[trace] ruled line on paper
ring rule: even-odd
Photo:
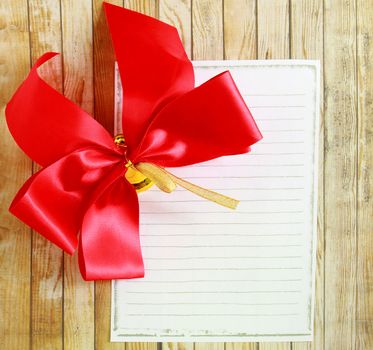
[[[242,94],[243,97],[250,96],[254,96],[267,97],[272,96],[270,97],[277,96],[281,97],[286,96],[304,96],[307,94],[305,93],[298,93],[280,94],[269,93],[265,94],[264,93],[262,94]]]
[[[254,211],[242,212],[236,212],[235,215],[242,215],[242,214],[246,215],[253,214],[253,215],[258,214],[270,215],[274,214],[278,214],[303,213],[303,211],[301,210],[293,210],[288,211],[267,211],[269,212],[261,211],[252,212]],[[194,214],[197,212],[187,211],[165,211],[161,212],[155,211],[152,212],[148,211],[142,211],[140,212],[144,215],[148,214],[167,215],[179,213],[188,214]],[[202,213],[207,214],[218,214],[222,212],[220,211],[205,211]]]
[[[273,313],[269,314],[241,314],[243,313],[237,314],[226,314],[228,313],[220,314],[210,314],[206,313],[202,314],[172,314],[168,314],[152,313],[154,314],[148,313],[139,314],[135,313],[135,314],[128,313],[128,316],[138,316],[136,317],[143,316],[172,316],[187,317],[202,316],[206,317],[213,316],[225,316],[223,317],[232,316],[245,317],[249,316],[256,317],[261,316],[259,317],[276,316],[292,316],[299,315],[296,313],[289,313],[277,314]]]
[[[263,176],[231,176],[228,178],[233,179],[246,179],[244,180],[251,179],[298,179],[302,179],[305,177],[301,175],[284,176],[286,175],[271,175],[265,176],[261,175]],[[185,176],[184,178],[185,180],[214,179],[224,179],[224,177],[220,176]]]
[[[299,120],[303,120],[303,118],[276,118],[276,121],[290,121]],[[274,119],[268,118],[269,119],[265,118],[256,118],[257,123],[259,121],[270,121]]]
[[[295,105],[279,106],[252,106],[248,105],[249,109],[264,108],[269,108],[267,109],[274,108],[306,108],[305,106],[299,105]]]
[[[301,190],[305,188],[303,187],[296,187],[290,188],[292,187],[273,188],[268,188],[262,187],[264,188],[254,187],[246,187],[226,188],[217,188],[211,187],[212,190],[219,191],[233,190],[237,191],[246,190],[262,190],[266,191],[277,190]],[[177,188],[173,191],[183,191],[181,192],[187,191],[183,188]],[[148,191],[158,191],[157,187],[153,189],[149,189]]]
[[[124,292],[127,294],[215,294],[218,292],[214,291],[174,291],[170,290],[164,291],[130,291],[128,290]],[[301,293],[301,291],[299,290],[261,290],[251,291],[253,290],[245,291],[239,290],[234,290],[232,291],[219,291],[218,294],[260,294],[262,293],[266,294],[283,293]]]
[[[285,234],[250,234],[228,233],[216,234],[212,233],[211,235],[209,232],[208,236],[221,236],[225,237],[240,236],[248,237],[253,236],[263,236],[263,237],[267,236],[271,237],[276,236],[300,236],[303,234],[299,233],[293,234],[289,233]],[[163,234],[165,235],[154,233],[156,234],[141,234],[141,237],[163,236],[167,236],[171,237],[174,236],[178,237],[185,236],[195,236],[195,234],[186,234],[182,233],[170,234]]]
[[[233,303],[235,302],[229,303],[222,302],[220,303],[205,303],[192,302],[188,303],[183,303],[186,305],[217,305],[215,306],[222,305],[227,305],[248,306],[264,306],[283,305],[296,305],[300,304],[295,302],[283,303]],[[157,304],[159,303],[149,303],[145,301],[144,302],[138,303],[134,303],[130,302],[126,304],[129,305],[160,305],[158,304],[165,305],[180,305],[180,303],[170,303],[164,302]]]
[[[231,165],[230,164],[224,165],[220,165],[217,167],[231,167],[229,168],[238,167],[289,167],[300,166],[304,166],[304,163],[300,163],[298,164],[266,164],[268,165],[262,164],[251,164]],[[204,164],[206,165],[193,165],[194,167],[207,168],[214,168],[217,166],[213,165],[208,165]]]
[[[303,268],[301,267],[264,267],[244,268],[239,268],[241,267],[233,268],[203,268],[199,267],[194,269],[188,268],[183,269],[179,268],[174,268],[176,269],[169,268],[157,269],[149,268],[146,270],[151,271],[202,271],[214,271],[218,270],[220,271],[224,270],[229,271],[238,271],[259,270],[298,270]]]
[[[169,223],[157,222],[151,223],[147,222],[149,223],[142,223],[142,225],[147,226],[159,226],[157,225],[164,226],[174,225],[179,226],[196,226],[201,225],[199,226],[210,225],[222,225],[226,223],[218,222],[213,222],[193,223],[195,222],[187,223],[176,223],[178,222],[173,223],[173,222]],[[298,224],[302,224],[302,222],[232,222],[234,223],[229,223],[229,225],[281,225]]]
[[[302,144],[305,142],[303,141],[271,141],[273,142],[269,141],[261,141],[262,146],[264,144]]]
[[[142,247],[147,248],[157,248],[164,247],[171,248],[195,248],[199,247],[206,248],[223,247],[227,248],[246,247],[252,247],[256,248],[263,247],[300,247],[303,245],[299,244],[296,244],[292,245],[288,244],[284,245],[237,245],[226,245],[228,244],[222,245],[184,245],[180,247],[180,245],[176,246],[168,245],[144,245],[143,243]]]
[[[274,282],[278,281],[283,282],[298,282],[303,280],[301,279],[293,279],[283,280],[285,279],[277,280],[272,280],[274,279],[268,280],[248,279],[241,279],[239,280],[235,279],[225,280],[212,280],[204,279],[202,280],[177,280],[177,283],[197,283],[202,282],[206,283],[213,282],[270,282]],[[154,280],[150,281],[128,281],[128,283],[135,282],[136,284],[151,283],[155,283],[153,282],[160,283],[173,283],[176,281],[174,280]]]
[[[285,179],[294,178],[304,178],[303,176],[299,175],[290,176],[286,176],[282,175],[283,176],[276,175],[272,175],[274,176],[230,176],[231,179],[278,179],[287,178]],[[188,176],[184,177],[185,180],[198,179],[225,179],[221,176]]]
[[[244,200],[240,200],[240,203],[249,202],[261,202],[259,201],[265,202],[280,201],[278,202],[295,201],[300,201],[303,199],[299,198],[289,198],[287,199],[251,199],[253,200],[248,199]],[[190,203],[190,201],[188,200],[162,200],[162,203]],[[159,200],[149,200],[143,199],[142,202],[144,203],[148,202],[149,203],[159,203]],[[198,203],[202,202],[205,203],[206,201],[207,200],[203,200],[195,199],[197,200],[193,200],[193,202],[198,202]]]

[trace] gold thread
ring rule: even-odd
[[[136,169],[131,161],[127,159],[127,147],[124,136],[123,134],[119,134],[114,137],[114,141],[115,145],[123,150],[124,157],[126,162],[124,165],[127,170],[124,176],[128,182],[132,184],[137,192],[142,192],[148,189],[153,185],[152,181],[143,174]]]
[[[156,185],[159,189],[167,193],[171,192],[176,188],[176,184],[197,195],[208,200],[231,209],[235,209],[239,203],[239,201],[235,199],[213,191],[200,187],[174,175],[163,168],[149,163],[143,163],[141,162],[134,165],[138,171],[143,173],[147,177],[151,179]]]
[[[131,184],[135,187],[136,190],[140,190],[144,188],[146,186],[152,183],[152,182],[149,178],[145,178],[144,180],[139,183],[135,183]]]
[[[173,192],[175,190],[176,186],[175,182],[171,178],[168,174],[163,171],[163,169],[151,163],[139,162],[134,167],[145,176],[151,180],[158,188],[164,192],[169,193]]]
[[[194,184],[176,176],[164,169],[161,170],[165,171],[172,179],[176,183],[187,190],[201,197],[218,204],[231,209],[236,209],[239,203],[239,201],[235,199],[219,193],[211,190],[206,189]]]

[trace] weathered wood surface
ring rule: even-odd
[[[373,130],[373,2],[364,0],[111,0],[109,2],[157,17],[177,27],[189,56],[194,59],[268,59],[283,58],[320,59],[322,69],[322,82],[320,134],[317,278],[315,320],[315,341],[311,343],[195,343],[110,343],[110,282],[87,283],[82,281],[75,259],[64,254],[9,214],[7,209],[16,191],[30,174],[38,169],[17,147],[7,131],[3,114],[6,103],[37,57],[47,50],[62,52],[63,56],[54,60],[42,73],[53,86],[90,113],[111,132],[113,128],[113,53],[102,9],[102,0],[1,0],[0,6],[0,108],[2,115],[0,126],[0,204],[0,349],[100,349],[155,350],[161,347],[165,350],[281,350],[373,349],[373,232],[372,228],[373,204],[372,196]]]

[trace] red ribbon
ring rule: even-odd
[[[79,245],[79,265],[84,280],[118,279],[144,277],[144,269],[139,236],[139,217],[138,198],[133,186],[124,177],[126,160],[123,151],[114,144],[112,136],[88,114],[51,87],[38,76],[37,68],[57,53],[46,53],[36,63],[7,106],[6,116],[9,129],[18,144],[26,154],[44,168],[27,180],[11,204],[10,211],[25,223],[71,255]],[[148,162],[164,167],[179,167],[209,160],[217,157],[249,152],[251,145],[261,139],[261,135],[229,72],[225,72],[194,89],[194,72],[175,28],[153,18],[109,4],[104,5],[121,77],[124,83],[123,130],[128,149],[127,156],[133,163]]]

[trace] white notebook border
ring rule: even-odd
[[[120,328],[116,327],[116,311],[115,307],[116,289],[116,280],[112,280],[111,291],[111,330],[110,341],[113,342],[208,342],[278,342],[301,341],[312,341],[314,332],[315,298],[315,284],[317,257],[316,253],[317,249],[318,185],[318,170],[319,146],[320,118],[320,60],[226,60],[216,61],[207,60],[205,61],[193,61],[193,67],[231,67],[244,66],[248,65],[252,66],[275,67],[282,66],[287,67],[302,66],[306,66],[313,69],[315,73],[315,122],[314,169],[313,229],[312,254],[312,266],[311,295],[310,306],[311,310],[310,315],[310,333],[306,334],[284,334],[278,335],[274,334],[262,335],[228,336],[194,336],[190,337],[184,336],[159,336],[136,335],[132,336],[122,333]],[[115,86],[119,83],[116,81]]]

